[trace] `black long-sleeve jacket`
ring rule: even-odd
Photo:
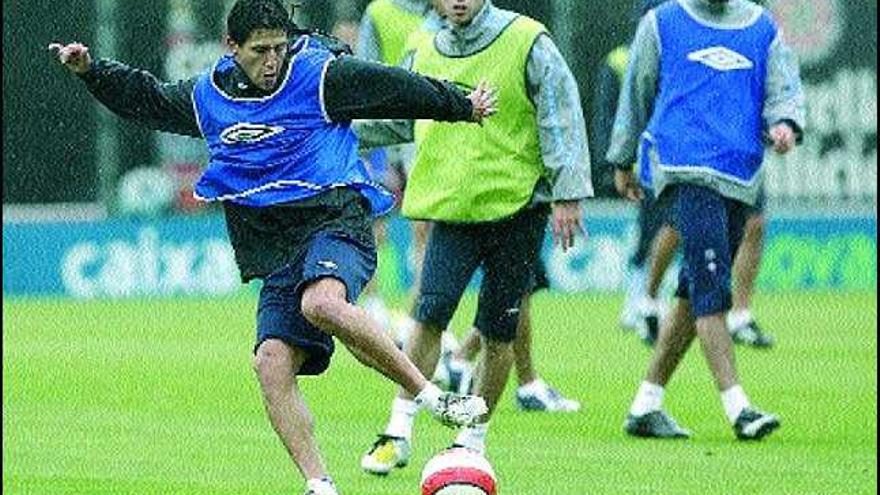
[[[332,121],[343,122],[358,119],[430,119],[444,121],[460,121],[469,119],[473,110],[472,104],[462,91],[449,83],[417,75],[408,71],[358,59],[352,56],[342,55],[330,63],[323,83],[326,110]],[[116,61],[100,59],[93,62],[90,70],[81,76],[91,94],[115,114],[155,130],[197,137],[201,137],[192,100],[192,92],[198,77],[173,83],[163,82],[147,71],[137,69]],[[235,97],[262,97],[267,93],[252,84],[240,68],[225,77],[214,77],[220,88]]]
[[[338,188],[308,199],[267,208],[252,208],[225,202],[224,207],[229,233],[243,281],[266,276],[301,257],[306,241],[323,229],[340,232],[364,245],[373,245],[372,226],[362,197],[352,189]],[[324,105],[330,119],[336,122],[345,122],[355,119],[429,119],[445,121],[465,121],[471,118],[474,107],[466,95],[452,84],[420,76],[405,70],[365,61],[346,55],[339,55],[328,66],[323,82]],[[95,60],[89,71],[81,76],[91,94],[115,114],[151,129],[202,138],[191,93],[199,77],[174,83],[163,82],[148,72],[112,60]],[[213,75],[216,84],[225,92],[236,97],[262,97],[267,93],[252,84],[240,67],[233,71]]]

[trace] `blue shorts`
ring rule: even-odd
[[[415,305],[414,319],[445,329],[454,314],[464,291],[478,267],[482,267],[484,272],[479,295],[475,325],[483,336],[494,341],[511,342],[515,339],[522,299],[536,287],[535,266],[538,262],[548,217],[548,207],[542,206],[523,210],[510,218],[494,222],[464,224],[434,223],[427,245],[420,289]]]
[[[304,350],[309,356],[297,375],[319,375],[328,368],[334,349],[334,342],[330,336],[313,325],[303,316],[301,308],[302,293],[309,283],[328,277],[338,279],[346,285],[348,302],[354,302],[375,271],[376,265],[376,247],[365,245],[339,233],[331,232],[319,232],[309,243],[302,256],[293,263],[265,277],[258,304],[256,341],[254,352],[266,339],[278,339],[293,347]]]
[[[755,210],[747,204],[724,197],[712,189],[693,185],[679,184],[664,191],[674,203],[676,225],[681,236],[683,249],[683,262],[679,275],[679,282],[676,297],[690,300],[693,316],[699,317],[722,313],[730,309],[732,300],[731,289],[731,273],[733,257],[742,239],[746,221]]]

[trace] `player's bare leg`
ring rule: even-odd
[[[402,386],[391,405],[391,415],[385,430],[361,460],[361,466],[367,473],[382,476],[389,474],[393,469],[405,467],[409,462],[415,418],[418,408],[413,393]],[[410,333],[404,347],[406,354],[414,365],[424,374],[431,373],[436,367],[439,360],[442,334],[443,329],[435,325],[417,322]]]
[[[401,386],[409,394],[413,395],[417,404],[425,407],[440,421],[450,425],[461,425],[470,424],[486,410],[482,399],[475,397],[456,398],[442,392],[439,388],[429,382],[412,361],[398,349],[389,335],[361,308],[347,302],[345,285],[335,278],[323,278],[307,286],[302,295],[302,311],[305,318],[318,328],[341,341],[364,364],[375,369]]]
[[[494,411],[507,383],[510,370],[513,364],[513,343],[496,341],[489,339],[484,339],[484,347],[476,366],[474,389],[477,394],[485,398],[490,411],[485,419],[487,421]]]
[[[649,345],[654,345],[659,332],[661,315],[659,297],[659,291],[664,277],[674,257],[679,241],[679,236],[676,230],[668,224],[664,224],[658,231],[652,244],[651,252],[649,260],[649,271],[646,292],[646,297],[641,306],[641,314],[645,324],[645,334],[642,339]]]
[[[516,400],[518,408],[525,411],[572,412],[580,410],[581,404],[577,401],[565,397],[556,389],[540,378],[535,368],[532,351],[532,339],[531,294],[523,298],[517,330],[517,337],[513,344],[514,360],[518,385],[516,393]]]
[[[723,312],[716,314],[697,318],[695,323],[698,336],[699,336],[703,352],[715,380],[716,385],[719,391],[724,391],[738,384],[733,343],[726,326]]]
[[[257,350],[254,360],[254,366],[260,385],[266,410],[272,425],[289,454],[305,479],[321,479],[328,475],[314,436],[314,421],[301,395],[295,375],[307,359],[305,352],[297,348],[292,348],[280,340],[270,339],[263,342]]]
[[[660,288],[667,270],[673,259],[679,242],[679,236],[676,230],[671,225],[665,224],[659,230],[652,244],[650,259],[650,265],[649,276],[647,286],[647,294],[650,299],[658,299]]]
[[[661,326],[656,347],[651,360],[646,377],[646,381],[665,387],[695,338],[696,334],[696,327],[690,309],[690,303],[684,299],[676,299],[672,310]]]
[[[688,438],[691,432],[679,426],[671,416],[661,408],[666,385],[696,336],[696,329],[688,300],[676,299],[673,308],[661,327],[655,349],[645,379],[640,386],[624,424],[625,431],[632,436],[659,438]]]
[[[749,216],[746,222],[743,238],[735,257],[733,267],[733,290],[732,294],[733,306],[727,316],[727,324],[735,342],[749,345],[759,348],[768,348],[773,346],[773,339],[758,326],[751,312],[751,298],[754,292],[762,256],[765,227],[765,218],[763,213],[757,212]]]
[[[338,339],[347,347],[366,365],[373,368],[402,386],[414,395],[423,390],[428,383],[424,376],[408,358],[395,346],[393,341],[363,309],[349,303],[346,299],[346,290],[344,284],[338,280],[330,278],[324,278],[307,286],[302,297],[302,313],[315,326]]]
[[[441,342],[443,329],[433,325],[417,322],[405,346],[405,353],[418,369],[426,376],[432,373],[436,367],[440,357]],[[398,392],[398,397],[402,399],[412,400],[415,395],[403,387]]]
[[[749,217],[746,223],[742,242],[737,251],[733,266],[733,310],[748,310],[751,305],[751,298],[754,291],[762,257],[765,226],[765,219],[763,214],[756,214]]]
[[[514,360],[518,384],[522,385],[534,382],[538,377],[534,367],[531,353],[532,353],[531,296],[524,297],[520,310],[520,316],[517,329],[517,337],[514,343]]]
[[[481,453],[485,453],[489,421],[505,389],[514,359],[512,342],[503,342],[484,338],[483,346],[474,375],[474,389],[477,394],[485,398],[490,411],[477,423],[462,430],[456,438],[454,444],[474,450]]]

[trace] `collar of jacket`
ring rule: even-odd
[[[490,0],[486,0],[482,9],[467,26],[455,27],[447,20],[444,29],[437,35],[437,47],[442,54],[455,57],[468,56],[482,50],[494,41],[498,36],[519,14],[495,7]]]

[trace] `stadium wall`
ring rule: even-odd
[[[204,296],[230,295],[258,289],[241,285],[221,214],[172,217],[153,220],[122,218],[73,222],[31,222],[3,221],[3,296],[51,296],[83,299],[181,295]],[[877,247],[876,212],[847,213],[829,212],[811,214],[776,212],[768,219],[763,265],[758,283],[761,290],[774,291],[845,290],[876,290]],[[634,216],[631,207],[591,208],[586,223],[590,241],[581,241],[567,254],[553,248],[549,236],[544,245],[549,277],[553,289],[569,292],[586,291],[614,292],[623,290],[627,260],[634,240]],[[410,235],[406,222],[392,217],[389,228],[390,242],[380,250],[379,280],[381,289],[389,296],[404,294],[413,281],[409,260]]]

